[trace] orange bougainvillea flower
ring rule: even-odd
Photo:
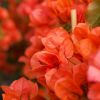
[[[11,18],[8,18],[10,17],[6,15],[1,15],[1,17],[7,17],[6,19],[0,20],[0,24],[1,22],[0,27],[0,50],[5,50],[5,51],[9,49],[9,47],[13,45],[13,44],[18,42],[22,40],[22,37],[14,22]],[[4,8],[4,13],[8,12],[7,11],[6,12]],[[1,13],[2,14],[2,10]],[[2,45],[3,43],[3,47]]]
[[[95,46],[91,41],[92,40],[87,39],[83,39],[77,43],[77,49],[79,53],[83,56],[83,58],[87,60],[90,56],[90,55],[96,51],[96,47]]]
[[[6,86],[2,86],[2,88],[5,93],[4,95],[3,93],[3,100],[13,100],[11,99],[17,100],[21,100],[19,99],[24,100],[33,100],[35,96],[36,97],[38,93],[38,88],[37,84],[25,79],[26,78],[20,78],[20,79],[13,82],[10,87]]]
[[[36,6],[30,13],[29,17],[31,22],[34,27],[34,25],[37,26],[50,25],[56,24],[57,23],[57,19],[53,12],[52,11],[47,5],[46,3],[45,5],[45,0],[42,5],[42,3]]]
[[[46,83],[49,88],[49,89],[53,91],[54,90],[54,86],[57,79],[54,75],[56,72],[57,74],[57,69],[55,68],[52,69],[45,74]],[[57,75],[57,76],[58,76],[59,75]]]
[[[69,99],[74,100],[79,100],[80,96],[82,96],[82,92],[83,93],[79,86],[78,87],[77,83],[74,82],[71,78],[72,77],[65,77],[67,78],[63,78],[57,81],[55,85],[55,92],[58,97],[62,100],[71,100]]]
[[[91,85],[89,89],[88,96],[89,100],[100,100],[100,83],[97,83],[93,84],[92,87]]]
[[[41,51],[36,53],[32,56],[31,61],[31,69],[29,73],[30,75],[32,73],[33,76],[36,77],[44,76],[47,70],[51,69],[52,68],[58,67],[59,65],[59,61],[57,55],[54,54],[47,51]]]
[[[45,75],[46,80],[46,84],[47,84],[50,90],[54,91],[54,88],[56,81],[64,77],[68,77],[72,75],[68,69],[67,67],[70,67],[68,65],[66,66],[61,66],[63,65],[59,66],[59,68],[54,68],[48,71]]]
[[[78,22],[84,22],[85,20],[85,15],[87,7],[87,5],[90,3],[83,0],[47,0],[49,1],[48,4],[53,10],[55,14],[61,22],[65,23],[68,22],[72,22],[70,21],[71,19],[70,15],[71,17],[70,13],[71,15],[71,10],[74,9],[76,9],[77,12]]]
[[[90,32],[89,26],[86,23],[79,23],[75,28],[73,32],[72,35],[74,35],[77,40],[78,41],[82,40],[82,39],[84,39],[88,37],[88,35]],[[72,38],[73,39],[73,38]],[[74,40],[73,41],[74,41]]]
[[[54,0],[56,1],[51,0],[52,2],[56,2],[52,5],[51,5],[55,13],[58,17],[58,18],[64,22],[68,21],[70,19],[69,15],[70,17],[70,11],[73,4],[73,1],[72,0],[68,1],[64,0]],[[50,3],[49,2],[49,4],[50,4]]]
[[[57,55],[54,54],[46,51],[39,51],[41,52],[36,52],[38,53],[34,54],[31,60],[31,65],[34,69],[34,67],[45,66],[49,66],[53,67],[54,66],[55,67],[59,65],[59,61]]]
[[[34,53],[38,52],[38,51],[43,49],[43,45],[40,37],[38,36],[33,36],[31,39],[31,44],[32,42],[31,46],[28,47],[25,52],[25,54],[29,59]],[[35,44],[35,42],[36,42],[36,43]]]
[[[100,35],[99,30],[100,32],[100,27],[92,28],[94,29],[92,29],[88,27],[90,26],[85,23],[79,23],[75,28],[73,32],[72,33],[72,39],[74,43],[75,43],[83,39],[89,38],[87,39],[90,39],[97,47],[99,45],[100,41]]]
[[[67,68],[71,66],[70,65],[64,66],[60,65],[59,68],[55,69],[57,68],[54,68],[50,70],[45,74],[46,82],[46,83],[50,90],[54,92],[57,96],[58,97],[62,100],[72,99],[73,100],[81,100],[78,98],[81,98],[82,94],[81,95],[82,91],[81,88],[79,88],[87,84],[87,65],[82,63],[83,64],[76,65],[72,67],[72,71],[71,68]],[[65,81],[60,81],[62,80],[64,80],[62,79],[66,80],[66,84]]]
[[[72,34],[72,39],[75,45],[75,47],[78,53],[80,53],[80,54],[86,61],[90,56],[90,55],[96,51],[97,50],[97,46],[99,45],[95,45],[94,40],[93,42],[93,38],[90,37],[93,37],[94,31],[93,29],[91,30],[88,25],[84,23],[81,23],[77,25]],[[97,32],[99,31],[95,32],[98,34]],[[95,39],[97,38],[95,37],[94,37]]]
[[[99,45],[100,43],[100,27],[97,27],[92,29],[90,35],[89,33],[89,38],[96,44],[94,45]]]
[[[78,84],[80,85],[78,86],[82,86],[86,84],[87,84],[87,77],[88,65],[84,63],[80,63],[82,64],[79,64],[73,67],[73,78],[77,83]]]
[[[5,8],[0,7],[0,70],[4,70],[8,72],[15,70],[14,67],[10,66],[14,63],[15,66],[19,66],[23,65],[17,62],[18,57],[24,52],[25,56],[21,56],[19,60],[25,63],[24,68],[25,69],[21,68],[23,73],[29,80],[23,77],[19,79],[14,81],[10,86],[0,86],[4,92],[2,95],[4,100],[89,100],[100,100],[100,26],[94,28],[90,27],[85,17],[85,14],[89,4],[93,0],[12,0],[8,0],[7,5],[5,4],[7,0],[0,0],[3,2],[0,2],[1,6],[5,6]],[[74,29],[71,29],[71,25],[73,28],[73,18],[77,19],[77,24]],[[17,44],[19,49],[18,49],[16,54],[12,51],[16,52]],[[26,47],[26,52],[23,51]],[[73,14],[73,10],[76,12]],[[97,7],[92,6],[97,9]],[[70,23],[72,19],[72,24]],[[14,57],[16,59],[13,59],[13,55]],[[18,72],[20,69],[18,67]],[[21,49],[21,53],[19,52]],[[7,66],[9,67],[7,70]]]
[[[29,63],[31,64],[27,65],[32,67],[26,67],[24,72],[28,74],[25,76],[31,77],[29,78],[44,76],[47,71],[52,68],[56,68],[59,67],[60,62],[65,63],[67,66],[68,61],[67,60],[73,56],[74,54],[74,46],[68,33],[64,28],[60,27],[56,28],[55,28],[50,31],[47,36],[43,37],[42,40],[44,46],[44,50],[37,52],[34,54],[34,50],[37,49],[32,47],[32,49],[29,48],[29,52],[27,49],[27,52],[26,52],[29,58],[30,58],[30,62]],[[30,40],[34,41],[34,36],[33,39]],[[36,45],[35,47],[37,47]],[[67,61],[67,63],[65,62]],[[34,43],[33,44],[34,46]]]
[[[64,28],[60,27],[56,28],[55,28],[50,31],[46,37],[42,39],[43,45],[44,45],[46,50],[53,51],[54,52],[58,52],[60,46],[64,41],[66,38],[70,38],[69,34],[68,33]]]
[[[68,62],[66,61],[70,58],[74,55],[74,46],[71,40],[71,39],[66,38],[66,39],[61,45],[59,51],[59,59],[63,62]]]

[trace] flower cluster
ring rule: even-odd
[[[12,19],[11,19],[9,14],[6,9],[2,8],[0,8],[0,13],[1,11],[0,16],[0,51],[3,50],[7,50],[9,47],[10,46],[16,42],[20,41],[21,39],[21,35],[17,28],[16,28],[15,24]],[[2,45],[3,43],[3,47]]]
[[[25,47],[24,56],[23,53],[19,54],[19,62],[25,62],[23,67],[22,72],[29,80],[25,79],[23,77],[19,79],[14,81],[10,86],[1,86],[2,90],[6,93],[3,94],[3,100],[60,100],[99,100],[100,98],[100,64],[99,60],[100,56],[100,26],[95,27],[91,27],[87,21],[85,16],[87,12],[88,5],[91,4],[92,0],[35,0],[24,0],[17,2],[14,0],[8,0],[10,6],[9,7],[8,12],[5,8],[0,8],[1,13],[0,14],[0,21],[1,21],[0,25],[1,29],[0,36],[0,57],[3,58],[0,62],[0,66],[11,66],[6,62],[7,56],[7,51],[11,46],[20,41],[25,41],[30,46]],[[76,17],[77,25],[75,25],[74,29],[71,28],[72,24],[73,17]],[[76,12],[76,16],[73,16],[72,12],[73,8]],[[18,15],[13,15],[15,10]],[[21,49],[21,43],[19,47]],[[17,21],[20,20],[20,22]],[[4,46],[1,45],[4,44]]]

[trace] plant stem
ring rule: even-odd
[[[72,9],[71,12],[71,18],[72,30],[72,32],[77,24],[77,16],[76,9]]]

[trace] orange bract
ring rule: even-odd
[[[88,97],[90,100],[99,100],[100,98],[100,83],[97,83],[93,85],[89,88]]]
[[[67,100],[68,99],[69,100],[69,99],[74,100],[79,100],[79,97],[77,97],[82,95],[82,90],[81,90],[79,86],[78,88],[78,85],[70,78],[72,77],[66,77],[68,78],[63,78],[57,81],[55,85],[55,92],[58,97],[63,100]],[[74,95],[75,94],[77,95]],[[65,98],[66,98],[66,99],[65,99]]]
[[[59,50],[60,44],[61,46],[63,42],[66,38],[70,38],[69,34],[68,33],[64,28],[60,27],[56,28],[55,28],[50,31],[46,37],[42,39],[43,44],[48,51],[52,51],[57,53]]]
[[[68,69],[69,68],[66,68],[70,66],[59,66],[59,68],[58,69],[54,68],[49,71],[45,74],[46,82],[46,83],[50,89],[50,90],[54,91],[54,89],[55,85],[58,80],[64,78],[62,77],[67,77],[71,76],[71,74]]]
[[[66,61],[74,55],[74,46],[71,40],[67,38],[66,39],[62,44],[60,47],[59,52],[59,56],[61,61],[64,62],[68,62]]]
[[[5,94],[3,94],[3,96],[4,98],[2,99],[7,100],[7,98],[11,100],[11,99],[20,100],[20,98],[23,100],[29,100],[30,97],[30,100],[34,100],[32,99],[37,96],[38,92],[38,88],[37,84],[30,82],[32,81],[27,80],[24,78],[20,78],[20,79],[13,82],[10,87],[4,86],[2,86],[2,88],[5,92]]]
[[[89,26],[87,24],[83,23],[79,23],[75,28],[73,32],[73,33],[78,41],[80,41],[82,39],[87,38],[88,34],[90,33]]]
[[[73,78],[77,83],[78,84],[81,86],[87,84],[87,75],[88,65],[84,63],[80,63],[82,64],[79,64],[73,67]]]
[[[20,57],[19,61],[23,62],[25,63],[24,68],[22,71],[25,76],[31,80],[23,78],[16,80],[9,86],[1,86],[2,90],[4,91],[3,95],[3,100],[88,100],[88,98],[91,100],[100,100],[100,49],[99,51],[100,43],[100,26],[94,28],[90,27],[86,20],[85,14],[87,10],[89,3],[93,0],[8,0],[7,9],[0,7],[0,70],[11,70],[10,67],[14,61],[14,66],[24,66],[16,61]],[[73,23],[74,14],[76,14],[77,24],[73,30],[71,27]],[[5,2],[5,0],[1,0],[0,3],[2,6],[2,2]],[[72,10],[75,10],[75,13],[73,14]],[[8,69],[4,66],[9,66]],[[93,8],[97,9],[98,7],[94,7]],[[13,66],[12,70],[15,70]],[[24,54],[25,56],[20,56]],[[17,70],[22,69],[22,67]],[[14,51],[15,53],[11,53]],[[18,49],[17,46],[15,46],[18,45]]]
[[[78,52],[82,55],[84,59],[88,59],[92,53],[94,53],[96,49],[95,45],[88,39],[84,39],[78,42],[80,43],[77,43],[77,48]]]

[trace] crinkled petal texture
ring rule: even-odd
[[[57,55],[54,54],[47,51],[41,51],[36,53],[32,56],[31,60],[31,64],[32,68],[31,67],[31,72],[34,78],[35,77],[40,77],[45,75],[46,71],[52,68],[60,66],[59,65],[59,60],[57,56]]]
[[[71,40],[69,35],[66,30],[65,30],[61,27],[57,27],[59,28],[55,28],[52,30],[50,32],[47,36],[48,37],[43,38],[42,41],[45,47],[45,51],[46,49],[48,51],[56,54],[59,55],[59,60],[63,62],[67,62],[67,59],[72,57],[74,53],[74,46]]]
[[[48,86],[50,90],[54,91],[54,89],[56,81],[62,78],[67,76],[71,76],[71,74],[67,69],[68,66],[59,66],[59,69],[54,68],[48,71],[45,75],[46,83]]]
[[[2,86],[2,88],[5,93],[4,95],[3,93],[3,100],[13,100],[11,99],[17,100],[21,100],[19,99],[24,100],[30,100],[28,99],[33,100],[34,98],[35,97],[36,97],[38,93],[38,88],[37,84],[25,79],[26,78],[20,78],[20,79],[13,82],[10,87],[6,86]]]
[[[76,39],[79,41],[83,39],[87,38],[87,37],[90,32],[89,26],[87,24],[83,23],[79,23],[75,28],[73,32],[73,35],[75,35]]]
[[[64,62],[62,63],[66,62],[65,63],[69,61],[66,61],[74,55],[74,46],[71,40],[67,38],[62,44],[60,47],[59,52],[59,57],[60,61]]]
[[[70,12],[73,1],[71,0],[72,1],[62,0],[47,0],[50,1],[49,4],[50,6],[53,10],[55,14],[61,21],[62,22],[64,22],[65,23],[70,21]],[[66,10],[66,8],[67,8],[67,9]]]
[[[93,84],[92,87],[91,85],[89,89],[88,96],[89,100],[100,100],[100,83],[97,83]]]
[[[65,23],[69,22],[70,24],[70,19],[71,21],[70,16],[71,11],[73,8],[76,9],[77,13],[77,16],[78,22],[85,22],[85,14],[83,13],[86,13],[87,7],[87,5],[90,3],[86,0],[77,0],[77,2],[74,0],[47,0],[49,1],[49,5],[53,10],[55,14],[61,22]]]
[[[76,65],[72,67],[72,71],[70,68],[70,70],[66,67],[69,67],[69,65],[65,66],[61,66],[61,64],[58,69],[54,68],[48,71],[45,75],[46,83],[49,89],[55,93],[59,99],[64,100],[70,99],[73,100],[80,100],[80,99],[82,96],[83,92],[81,88],[79,87],[85,86],[87,83],[87,65],[83,63],[82,64]]]
[[[57,27],[59,28],[55,28],[51,30],[47,36],[48,37],[43,38],[42,41],[46,49],[50,51],[57,52],[59,49],[59,47],[63,42],[66,38],[70,38],[69,35],[66,30],[61,27]]]
[[[97,39],[96,36],[99,38],[99,35],[95,35],[98,34],[98,31],[95,31],[100,29],[98,28],[99,29],[94,28],[96,29],[90,29],[88,25],[85,23],[79,23],[75,28],[72,35],[72,39],[76,49],[77,53],[78,53],[84,58],[82,59],[88,60],[90,58],[91,54],[95,52],[97,49],[98,45],[95,45],[99,43],[100,42],[94,40]],[[95,43],[96,42],[98,43]]]
[[[76,43],[81,40],[84,39],[88,38],[89,39],[97,46],[100,44],[100,34],[99,30],[100,32],[100,27],[98,27],[91,29],[89,27],[86,23],[79,23],[75,28],[72,35],[72,39],[74,43]]]
[[[46,65],[51,66],[58,66],[59,62],[58,57],[54,54],[47,51],[41,51],[39,52],[38,52],[34,55],[33,56],[31,60],[31,65],[34,69],[34,67],[43,66],[48,66]]]
[[[78,85],[76,85],[78,84],[74,82],[76,81],[73,81],[71,77],[66,77],[68,78],[63,78],[57,81],[55,85],[55,92],[58,97],[63,100],[79,100],[80,96],[82,96],[82,91]]]

